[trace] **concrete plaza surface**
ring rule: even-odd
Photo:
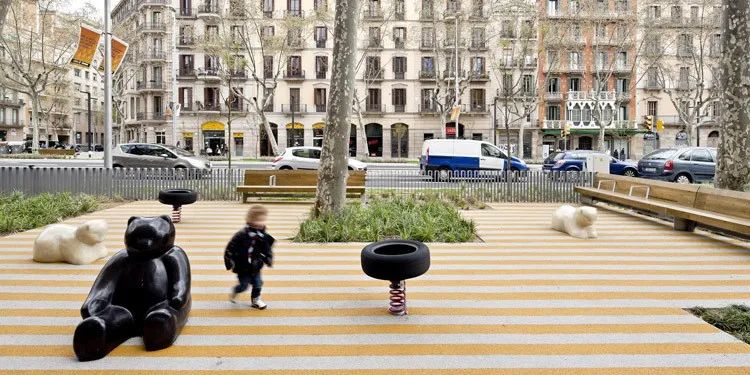
[[[241,227],[247,205],[230,202],[200,202],[183,209],[183,222],[177,225],[177,243],[190,257],[193,275],[193,309],[185,329],[173,347],[158,352],[145,352],[140,339],[132,339],[101,360],[79,364],[72,352],[72,333],[80,318],[79,309],[104,260],[85,266],[34,263],[30,260],[32,243],[40,229],[0,238],[0,374],[230,374],[630,374],[750,374],[750,347],[682,310],[696,305],[711,306],[750,302],[750,245],[704,235],[673,232],[666,224],[600,209],[599,240],[576,240],[548,229],[549,216],[556,206],[541,204],[496,204],[489,209],[463,212],[477,223],[482,242],[462,244],[430,244],[433,265],[426,275],[408,282],[407,293],[410,316],[394,317],[387,314],[387,282],[369,279],[360,269],[359,252],[364,244],[299,244],[288,240],[310,208],[305,205],[270,205],[269,231],[279,238],[275,268],[264,271],[266,311],[258,311],[226,301],[235,277],[223,269],[223,247],[234,231]],[[67,221],[106,219],[111,227],[106,243],[111,252],[121,249],[126,221],[131,215],[169,214],[170,207],[153,202],[134,202]]]

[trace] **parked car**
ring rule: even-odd
[[[685,148],[671,148],[659,149],[643,157],[638,164],[638,170],[640,175],[645,178],[676,182],[679,183],[690,183],[706,181],[712,181],[714,177],[716,168],[716,149],[703,147],[687,147]]]
[[[496,146],[487,142],[471,140],[443,139],[434,139],[423,142],[420,160],[420,170],[422,174],[431,174],[435,180],[446,180],[455,174],[467,171],[502,171],[506,169],[507,155]],[[524,172],[530,170],[525,162],[519,158],[511,157],[510,170]]]
[[[210,162],[206,159],[196,156],[189,152],[183,149],[171,146],[156,144],[132,143],[118,145],[114,148],[112,154],[114,168],[176,168],[191,169],[210,170],[211,166]]]
[[[282,170],[316,170],[320,167],[321,147],[290,147],[272,161],[272,168]],[[348,158],[348,170],[358,170],[367,171],[367,164],[352,158]]]
[[[605,154],[599,151],[587,150],[576,150],[574,151],[563,151],[550,156],[544,162],[542,169],[546,172],[576,172],[583,171],[587,156],[593,154]],[[610,156],[610,173],[625,176],[634,177],[638,177],[638,165],[632,162],[620,160]]]

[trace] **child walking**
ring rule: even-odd
[[[234,235],[227,245],[224,256],[225,268],[237,274],[239,283],[233,289],[230,295],[230,301],[235,304],[237,295],[247,290],[248,286],[252,285],[251,295],[252,307],[258,309],[264,309],[268,306],[261,299],[261,290],[263,283],[261,276],[261,270],[264,266],[273,267],[273,256],[272,247],[275,239],[267,233],[265,224],[269,210],[259,205],[253,205],[248,211],[246,217],[246,225]]]

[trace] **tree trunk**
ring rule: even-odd
[[[363,159],[369,157],[369,148],[367,142],[366,130],[363,121],[361,111],[361,102],[357,101],[357,120],[356,143],[356,153],[358,158]]]
[[[38,154],[39,148],[39,139],[40,117],[40,96],[36,95],[31,95],[32,107],[32,144],[31,146],[32,154]]]
[[[333,39],[334,41],[329,102],[327,113],[327,122],[325,130],[318,179],[316,201],[314,211],[314,215],[336,212],[340,211],[344,206],[346,198],[346,186],[348,159],[348,144],[350,132],[350,118],[352,105],[355,69],[355,60],[357,48],[357,27],[359,16],[360,0],[337,0],[336,5]]]
[[[606,147],[605,138],[606,128],[603,124],[599,124],[599,132],[598,147],[599,151],[604,152],[606,152]]]
[[[746,0],[724,0],[723,45],[723,54],[721,62],[721,72],[722,102],[724,106],[722,113],[722,127],[720,143],[718,151],[718,161],[716,177],[716,186],[720,188],[740,191],[745,190],[750,190],[750,101],[748,93],[748,81],[750,81],[750,68],[746,60],[750,52],[750,2]]]
[[[256,111],[261,120],[263,126],[267,135],[270,146],[271,144],[272,153],[276,156],[280,155],[278,144],[276,139],[273,134],[272,129],[268,120],[263,111],[255,105]]]
[[[522,159],[524,159],[525,155],[524,154],[524,123],[525,119],[521,119],[519,123],[519,127],[518,144],[517,156]]]

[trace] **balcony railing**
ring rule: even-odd
[[[394,72],[394,79],[400,79],[398,80],[405,79],[405,72]]]
[[[327,39],[320,39],[316,40],[316,48],[326,48],[326,45]]]
[[[137,82],[136,85],[136,89],[139,90],[164,90],[166,85],[162,82],[158,81],[151,81],[149,82]]]
[[[546,101],[561,101],[562,99],[562,93],[560,92],[548,92],[550,91],[544,93]]]
[[[141,112],[137,113],[136,118],[139,121],[163,121],[165,120],[165,116],[163,112]]]
[[[381,8],[377,7],[368,7],[366,10],[364,18],[367,19],[374,20],[379,19],[383,19],[383,13]]]
[[[363,79],[368,80],[382,80],[383,78],[383,74],[384,70],[382,69],[376,69],[372,68],[374,69],[366,69]]]
[[[282,104],[281,109],[282,109],[282,113],[307,113],[307,108],[306,104],[303,104],[297,103],[295,104]]]
[[[326,112],[327,110],[327,106],[324,104],[316,104],[315,107],[315,112],[322,113]]]
[[[288,9],[284,11],[284,16],[287,17],[302,17],[303,13],[300,9]]]
[[[378,103],[367,103],[365,107],[365,112],[368,113],[381,113],[383,112],[382,105]]]
[[[474,50],[482,50],[487,49],[487,43],[483,40],[472,40],[470,44],[470,48]]]
[[[436,74],[435,70],[421,70],[419,74],[419,78],[422,79],[432,80],[436,78]]]
[[[0,98],[0,105],[5,106],[20,107],[24,105],[24,103],[23,99],[11,98]]]
[[[568,100],[579,101],[614,101],[618,98],[615,91],[602,91],[598,92],[594,91],[568,91],[567,96]]]
[[[183,35],[178,37],[178,45],[183,46],[193,46],[195,43],[195,38],[191,35]]]
[[[456,41],[452,39],[448,39],[450,40],[443,40],[442,43],[443,48],[455,48],[456,46]],[[458,40],[458,47],[465,47],[466,45],[466,40],[462,38]]]
[[[422,40],[420,44],[420,49],[423,50],[433,50],[435,47],[435,43],[431,40]]]
[[[192,8],[180,8],[179,15],[181,17],[191,17],[193,16],[193,12]]]
[[[470,19],[479,20],[485,19],[486,18],[482,7],[480,6],[476,6],[478,7],[473,7],[473,8],[470,15]]]
[[[397,105],[393,105],[393,112],[397,113],[401,113],[405,112],[405,104],[395,104]]]
[[[284,73],[284,79],[291,80],[300,80],[305,79],[305,71],[303,70],[286,70]]]
[[[423,104],[419,106],[419,113],[424,114],[437,114],[438,110],[436,105],[427,105]]]
[[[146,22],[138,29],[141,31],[151,31],[166,32],[166,24],[163,22]]]
[[[420,19],[423,20],[431,20],[435,18],[435,14],[434,10],[430,9],[422,9],[420,12]]]
[[[489,74],[485,71],[470,71],[470,79],[475,80],[483,81],[484,80],[489,80]]]
[[[234,70],[230,71],[230,76],[234,78],[247,78],[247,74],[246,70],[239,69],[241,70]]]
[[[456,78],[456,72],[453,68],[449,70],[444,70],[443,73],[443,78],[446,79],[452,78]],[[459,70],[458,73],[459,78],[461,77],[465,77],[466,75],[466,71],[464,70]]]
[[[542,123],[542,128],[545,129],[562,129],[564,121],[560,120],[544,120]]]
[[[327,78],[327,74],[326,71],[317,71],[316,74],[316,79],[325,79]]]
[[[178,70],[178,77],[194,77],[195,75],[195,71],[194,67],[183,67]]]
[[[150,51],[145,54],[144,58],[148,60],[166,60],[166,53],[163,51]]]
[[[214,15],[218,16],[220,11],[218,4],[211,3],[205,4],[204,4],[198,7],[198,15]]]
[[[203,78],[218,78],[219,76],[218,68],[209,67],[207,68],[199,68],[196,73]]]

